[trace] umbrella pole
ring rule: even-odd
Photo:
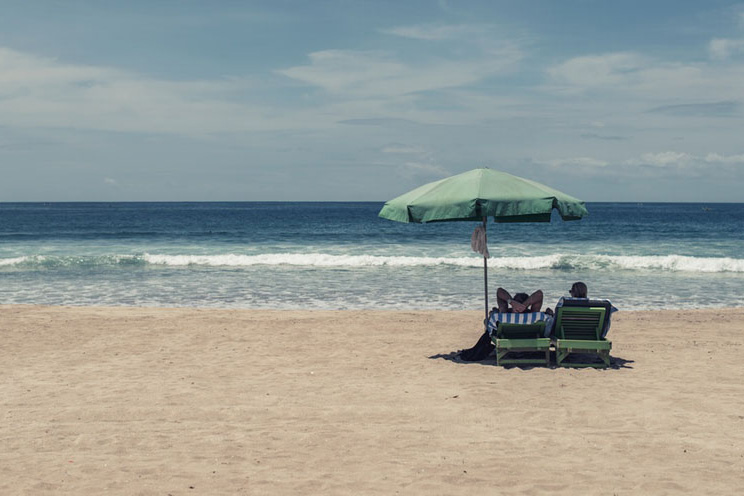
[[[489,315],[488,300],[488,288],[487,265],[487,258],[484,252],[483,260],[484,266],[484,285],[485,307],[485,312],[484,327],[487,331],[488,319]],[[487,217],[484,215],[483,219],[484,237],[486,247],[487,249]]]

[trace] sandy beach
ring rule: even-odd
[[[493,360],[468,364],[453,358],[453,352],[474,344],[480,333],[481,312],[331,311],[283,311],[7,306],[0,307],[0,387],[3,421],[0,427],[0,494],[125,494],[129,495],[254,494],[735,494],[744,482],[744,309],[616,313],[611,332],[614,366],[607,370],[496,367]]]

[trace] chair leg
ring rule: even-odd
[[[556,353],[556,358],[557,366],[563,366],[563,362],[568,354],[566,352],[561,350],[557,350]]]
[[[600,357],[603,361],[607,367],[611,366],[610,365],[610,356],[609,351],[604,350],[600,352]]]

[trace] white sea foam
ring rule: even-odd
[[[26,262],[31,259],[31,257],[23,256],[20,257],[0,259],[0,267],[5,266],[7,267],[20,265]]]
[[[282,253],[253,255],[233,254],[207,255],[146,254],[139,255],[55,256],[34,255],[0,259],[0,267],[25,269],[67,267],[120,266],[124,265],[143,266],[150,265],[176,267],[202,266],[211,267],[292,266],[303,267],[402,267],[482,267],[482,259],[476,256],[450,257],[385,256],[377,255],[336,255],[320,253]],[[696,257],[677,255],[655,256],[630,256],[555,254],[542,256],[508,257],[494,257],[488,260],[489,267],[494,269],[527,271],[542,270],[649,271],[699,273],[744,273],[744,259],[717,257]]]
[[[155,265],[182,266],[194,265],[240,267],[263,265],[273,266],[282,265],[318,267],[368,267],[383,266],[406,267],[447,265],[467,267],[482,265],[482,259],[470,257],[416,257],[394,256],[350,255],[312,254],[284,253],[278,254],[244,255],[231,254],[221,255],[162,255],[146,254],[142,257],[147,263]]]
[[[322,267],[370,267],[381,266],[404,267],[439,266],[482,267],[482,259],[475,257],[422,257],[400,256],[346,255],[284,253],[280,254],[245,255],[232,254],[220,255],[164,255],[146,254],[142,257],[145,262],[156,265],[181,266],[193,265],[239,267],[262,265],[280,265]],[[658,256],[624,256],[557,254],[553,255],[528,257],[496,257],[489,259],[488,265],[493,268],[517,270],[560,269],[619,270],[652,270],[678,272],[744,272],[744,260],[729,258],[707,258],[676,255]]]
[[[744,272],[744,260],[729,258],[710,258],[673,255],[665,256],[601,256],[591,257],[597,259],[600,264],[605,264],[609,267],[615,267],[628,270],[655,270],[675,272],[697,272],[706,273],[729,272]]]

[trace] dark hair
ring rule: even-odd
[[[529,297],[530,296],[525,293],[518,293],[514,295],[513,300],[518,302],[519,303],[524,303]]]
[[[570,292],[573,297],[580,298],[587,298],[588,293],[588,289],[586,284],[582,282],[575,282],[572,286]]]

